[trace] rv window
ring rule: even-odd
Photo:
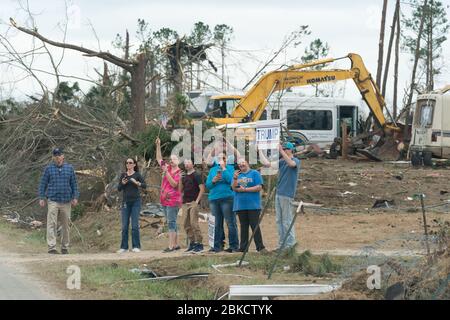
[[[328,110],[287,110],[287,122],[289,130],[332,130],[333,127],[332,112]]]
[[[421,127],[428,127],[432,125],[433,117],[433,111],[435,102],[431,100],[426,100],[428,101],[420,101],[419,104],[419,110],[418,108],[419,113],[417,119],[417,123],[415,123]]]

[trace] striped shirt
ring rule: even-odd
[[[67,203],[74,199],[78,199],[79,195],[76,177],[74,169],[72,165],[64,163],[60,168],[55,163],[51,163],[45,168],[40,182],[39,191],[39,198],[43,199],[47,198],[52,201],[59,203]]]

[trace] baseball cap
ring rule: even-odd
[[[52,152],[53,156],[59,156],[63,154],[63,149],[61,148],[54,148]]]
[[[295,148],[294,144],[290,142],[285,142],[283,145],[283,149],[285,149],[294,150]]]

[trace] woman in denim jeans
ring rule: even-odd
[[[179,209],[181,205],[181,188],[180,184],[181,176],[181,171],[178,166],[180,161],[176,155],[171,155],[170,158],[169,164],[166,164],[162,158],[161,151],[161,143],[159,137],[156,140],[156,158],[163,172],[163,175],[161,187],[160,200],[164,210],[169,231],[169,246],[162,252],[171,252],[179,249],[177,231],[177,218]]]
[[[231,184],[234,172],[234,165],[226,165],[226,157],[222,154],[221,154],[210,171],[207,178],[206,185],[209,191],[208,198],[211,211],[215,218],[214,243],[214,247],[209,250],[213,252],[219,252],[223,250],[224,228],[224,218],[228,226],[229,248],[225,251],[230,252],[237,252],[239,245],[236,219],[236,215],[233,211],[233,192],[231,189]]]
[[[123,191],[122,220],[122,236],[121,247],[118,253],[122,253],[128,251],[128,245],[129,223],[131,217],[132,231],[132,252],[140,252],[141,244],[140,245],[139,222],[139,218],[141,206],[141,200],[139,188],[145,189],[146,185],[145,180],[139,172],[139,169],[136,160],[130,158],[125,161],[126,172],[121,175],[120,181],[118,187],[118,191]]]

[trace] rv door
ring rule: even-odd
[[[424,148],[427,146],[431,146],[432,144],[437,142],[437,135],[440,135],[440,132],[433,132],[433,121],[435,110],[436,100],[425,99],[427,100],[419,100],[417,103],[414,122],[414,128],[415,126],[413,144],[417,148]]]

